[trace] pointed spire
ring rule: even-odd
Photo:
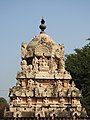
[[[40,33],[44,33],[45,28],[46,30],[45,20],[42,18],[44,17],[42,17],[40,26],[38,27],[42,30],[41,31]]]

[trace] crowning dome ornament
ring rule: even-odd
[[[46,28],[45,21],[42,17],[41,21],[41,25],[38,27],[41,29],[41,33],[43,33]]]
[[[54,115],[57,117],[70,117],[70,116],[74,117],[75,115],[80,116],[82,115],[82,112],[87,116],[85,109],[81,106],[80,99],[81,95],[78,89],[76,89],[74,82],[70,82],[73,81],[71,76],[69,72],[65,70],[64,53],[64,46],[59,44],[56,44],[51,37],[47,35],[44,31],[46,28],[45,21],[42,17],[41,21],[41,25],[39,27],[41,30],[40,34],[36,36],[28,43],[22,43],[21,46],[21,70],[17,73],[16,82],[16,86],[12,87],[9,92],[10,101],[9,106],[10,106],[10,110],[9,111],[5,111],[5,117],[16,117],[14,118],[20,117],[18,118],[26,117],[30,118],[37,117],[38,119],[38,116],[43,118],[48,117],[53,117]]]

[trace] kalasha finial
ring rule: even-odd
[[[45,28],[46,29],[45,21],[42,17],[41,21],[41,25],[38,27],[42,30],[41,31],[40,33],[44,33]]]

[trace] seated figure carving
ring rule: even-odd
[[[48,71],[49,70],[48,61],[48,60],[44,58],[44,56],[40,58],[39,61],[39,70],[42,71]]]

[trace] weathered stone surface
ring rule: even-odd
[[[80,92],[75,86],[74,82],[73,81],[70,85],[70,81],[72,80],[70,73],[65,70],[64,53],[64,47],[63,45],[59,45],[54,42],[51,37],[47,35],[43,32],[40,32],[40,34],[34,37],[29,44],[25,43],[22,43],[21,48],[21,58],[22,56],[21,65],[21,71],[18,72],[16,77],[17,81],[16,86],[12,87],[9,91],[10,103],[10,111],[6,111],[6,116],[21,117],[31,117],[35,116],[36,118],[39,114],[42,117],[49,116],[53,116],[54,113],[57,117],[63,116],[70,116],[72,112],[73,117],[76,113],[79,117],[80,116],[82,112],[86,114],[85,108],[84,110],[81,105],[80,100],[81,95]]]

